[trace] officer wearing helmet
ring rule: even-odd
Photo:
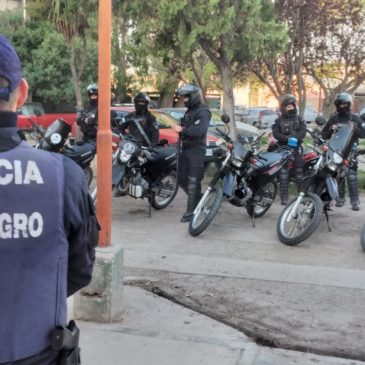
[[[351,112],[352,104],[352,96],[345,92],[343,92],[336,95],[334,102],[336,109],[336,113],[333,114],[325,125],[322,131],[322,137],[325,139],[329,139],[334,131],[342,124],[353,123],[359,132],[359,137],[364,138],[365,136],[361,124],[362,123],[360,117]],[[347,175],[347,181],[351,206],[353,210],[358,211],[360,202],[358,191],[357,173],[358,163],[356,153],[351,155],[351,159]],[[345,179],[341,179],[339,186],[339,195],[340,201],[336,203],[336,206],[342,207],[345,202]],[[343,170],[342,173],[346,173]],[[341,178],[341,172],[339,174]]]
[[[83,142],[91,142],[96,141],[98,120],[97,116],[98,96],[98,86],[95,84],[90,84],[87,88],[88,103],[85,109],[80,112],[76,120],[77,124],[80,128],[80,129],[83,134]]]
[[[191,84],[187,84],[176,90],[177,95],[182,96],[187,110],[181,122],[181,125],[173,125],[174,132],[181,133],[182,149],[180,153],[179,166],[179,184],[188,195],[187,208],[181,219],[182,223],[191,221],[194,210],[201,197],[201,182],[204,176],[204,160],[206,152],[206,143],[207,133],[211,117],[211,113],[207,106],[202,104],[202,94],[200,88]]]
[[[298,115],[298,111],[296,105],[297,102],[296,97],[290,94],[285,94],[280,99],[280,110],[281,114],[279,118],[277,118],[272,128],[273,135],[279,145],[288,145],[293,149],[295,174],[298,190],[300,189],[300,184],[303,177],[303,170],[304,162],[302,156],[302,149],[301,145],[306,134],[306,125],[303,119]],[[287,169],[283,168],[279,174],[280,190],[281,204],[285,206],[288,202],[288,195],[289,175]]]
[[[146,93],[139,92],[134,99],[135,111],[128,114],[122,123],[119,128],[120,132],[124,134],[127,129],[130,135],[134,137],[134,139],[141,143],[143,145],[157,145],[159,142],[159,132],[158,125],[156,119],[153,114],[149,111],[148,107],[150,102],[150,98]]]

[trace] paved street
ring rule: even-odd
[[[257,351],[265,353],[272,347],[365,361],[364,341],[365,337],[365,315],[363,308],[365,297],[365,256],[359,244],[359,234],[365,220],[363,210],[354,213],[347,204],[344,208],[335,208],[331,214],[332,232],[328,232],[325,219],[310,239],[296,247],[288,247],[278,241],[275,230],[276,222],[282,206],[276,203],[263,218],[257,220],[255,229],[244,210],[225,203],[213,223],[201,236],[194,238],[188,234],[187,225],[178,221],[185,209],[186,197],[180,191],[174,202],[166,210],[152,212],[152,218],[148,218],[147,202],[124,197],[115,199],[113,205],[113,243],[125,247],[125,272],[126,302],[132,308],[139,300],[131,304],[130,293],[138,289],[153,302],[163,301],[189,311],[193,317],[199,314],[206,316],[218,326],[219,322],[232,330],[235,336],[243,336]],[[216,333],[229,349],[238,341]],[[199,362],[188,360],[179,364],[213,364],[207,357]],[[135,335],[140,330],[145,334],[145,323],[140,329],[135,322],[129,335]],[[150,340],[159,332],[148,326],[147,336]],[[154,321],[163,327],[170,322],[156,317]],[[274,360],[267,362],[263,359],[252,364],[275,364]],[[126,315],[127,329],[132,322],[128,311]],[[203,334],[198,336],[204,343],[211,340]],[[178,331],[170,330],[170,336],[180,336]],[[279,360],[278,364],[291,364],[296,362]],[[254,341],[270,347],[256,347]],[[121,324],[123,334],[126,335],[126,324]],[[156,312],[164,314],[165,309],[161,308]],[[298,363],[305,364],[304,355]],[[250,364],[246,361],[229,363]],[[189,324],[194,324],[196,320],[188,320]],[[152,310],[153,304],[144,307]],[[365,196],[361,197],[365,207]],[[207,332],[214,337],[214,331]],[[226,364],[220,360],[217,364]],[[238,358],[236,352],[233,357]]]

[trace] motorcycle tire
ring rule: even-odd
[[[198,209],[199,205],[202,201],[199,202],[197,207],[198,211],[194,214],[192,219],[189,225],[189,233],[193,236],[197,236],[203,232],[209,225],[213,220],[217,213],[223,200],[223,190],[220,186],[210,190],[207,196],[203,196],[204,200],[202,205],[200,209]]]
[[[274,201],[277,193],[277,185],[275,181],[270,181],[260,187],[255,193],[251,201],[247,204],[246,209],[247,212],[250,217],[259,218],[265,215],[270,208]],[[270,203],[261,203],[263,197],[273,201]]]
[[[87,186],[90,187],[90,185],[93,179],[93,171],[91,167],[89,166],[88,166],[84,168],[83,171],[85,175],[87,183]]]
[[[279,217],[277,225],[277,234],[280,241],[285,244],[291,246],[296,245],[309,238],[318,227],[323,213],[323,201],[315,194],[308,192],[303,198],[292,219],[295,224],[294,226],[294,230],[290,227],[288,232],[285,225],[287,222],[287,218],[291,213],[298,198],[293,199],[282,211]],[[302,219],[306,217],[309,218],[306,222]],[[297,228],[302,228],[300,233]],[[301,211],[299,209],[303,207]]]
[[[365,252],[365,225],[364,225],[362,230],[361,233],[360,240],[361,246],[364,252]]]
[[[172,192],[167,196],[160,195],[157,193],[155,193],[152,198],[151,204],[154,209],[158,210],[166,208],[174,199],[177,193],[178,189],[176,172],[174,171],[173,171],[163,176],[157,180],[156,184],[162,184],[163,189],[165,190],[169,190]],[[166,182],[163,181],[168,178],[168,179],[173,181],[172,183]],[[162,197],[163,197],[162,201],[158,200]]]

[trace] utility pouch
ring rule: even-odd
[[[58,326],[53,330],[51,343],[52,349],[59,352],[58,365],[76,365],[81,364],[80,359],[79,336],[80,331],[75,322],[76,321],[71,320],[67,327],[62,326]]]

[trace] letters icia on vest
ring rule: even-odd
[[[34,183],[43,185],[44,181],[37,165],[34,161],[29,160],[24,164],[19,160],[10,161],[6,159],[0,159],[0,185],[7,185],[13,183],[17,185],[25,184],[25,185]]]

